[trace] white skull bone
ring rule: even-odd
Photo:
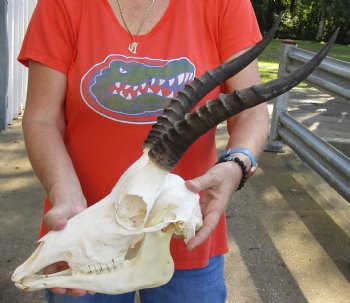
[[[56,287],[85,289],[89,291],[111,294],[119,294],[139,289],[159,286],[168,282],[174,273],[174,266],[169,247],[171,236],[175,233],[184,237],[186,242],[192,238],[197,230],[202,224],[202,218],[199,205],[199,195],[187,190],[181,178],[162,169],[149,160],[146,150],[142,157],[131,166],[122,176],[110,194],[100,201],[69,220],[66,227],[59,231],[51,231],[40,240],[40,244],[29,259],[16,269],[12,277],[17,287],[29,291]],[[69,266],[68,270],[49,275],[41,275],[35,274],[48,265],[60,261],[66,261]]]

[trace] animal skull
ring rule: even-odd
[[[192,238],[202,222],[198,195],[187,190],[181,178],[160,168],[149,160],[146,151],[142,157],[131,166],[123,175],[110,194],[99,202],[69,220],[67,225],[62,231],[51,231],[41,239],[38,247],[29,259],[14,272],[12,279],[19,288],[26,290],[35,290],[54,287],[75,288],[80,288],[95,292],[100,292],[110,294],[124,293],[141,288],[154,287],[164,284],[172,277],[174,266],[169,250],[169,243],[173,233],[184,237],[186,241]],[[58,261],[66,261],[70,269],[50,275],[35,275],[39,270]]]
[[[173,261],[169,251],[169,242],[174,233],[184,237],[187,242],[203,224],[199,204],[199,196],[187,190],[182,179],[178,176],[169,173],[192,143],[208,130],[235,114],[269,100],[287,91],[306,78],[328,53],[337,36],[337,31],[331,38],[326,46],[309,62],[284,78],[224,95],[191,112],[192,108],[212,89],[244,68],[261,53],[273,37],[279,22],[277,21],[268,35],[256,46],[238,58],[211,71],[198,78],[184,88],[159,118],[146,139],[144,145],[144,155],[126,171],[108,196],[69,220],[66,227],[59,231],[51,231],[40,240],[38,247],[29,259],[15,270],[12,279],[17,287],[26,290],[34,290],[57,287],[70,288],[81,288],[90,291],[111,294],[117,294],[139,289],[159,286],[166,283],[172,276],[174,269]],[[67,261],[69,269],[50,275],[40,275],[34,274],[48,265],[60,261]]]

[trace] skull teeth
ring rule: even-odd
[[[105,272],[112,271],[117,269],[125,263],[125,258],[122,256],[118,256],[114,258],[109,262],[104,264],[80,265],[76,265],[71,267],[73,273],[81,273],[85,274],[90,273],[100,273]]]

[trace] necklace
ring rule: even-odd
[[[127,30],[133,41],[129,44],[128,49],[131,53],[136,54],[137,52],[137,48],[139,44],[136,40],[135,36],[137,36],[141,30],[145,22],[147,17],[153,6],[155,2],[155,0],[153,0],[145,12],[141,21],[138,29],[134,36],[133,34],[132,34],[126,22],[120,3],[120,0],[117,0],[117,3],[120,14],[125,27]]]

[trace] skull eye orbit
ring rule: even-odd
[[[125,195],[122,199],[117,210],[116,215],[120,224],[121,222],[125,228],[129,228],[134,229],[143,226],[146,214],[147,214],[147,205],[141,197],[136,195]]]

